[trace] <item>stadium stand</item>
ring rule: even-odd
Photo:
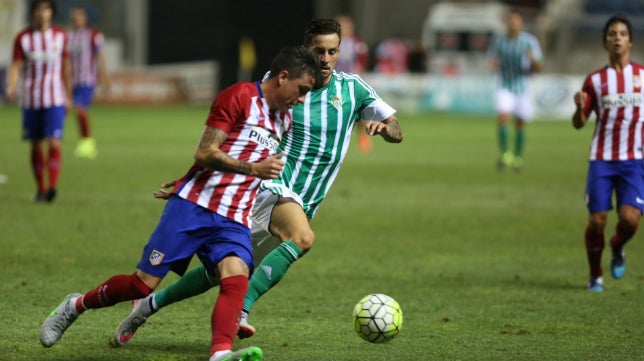
[[[601,39],[601,34],[605,21],[611,16],[617,14],[625,14],[631,19],[633,26],[633,35],[636,42],[644,33],[644,0],[553,0],[547,2],[546,6],[537,19],[537,32],[546,53],[546,71],[553,73],[583,73],[605,65],[605,51],[602,46]],[[644,53],[640,48],[634,47],[631,52],[635,61],[644,61]]]

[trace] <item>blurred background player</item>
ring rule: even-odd
[[[355,33],[355,25],[352,17],[348,15],[339,15],[334,18],[341,25],[341,39],[339,56],[336,67],[336,71],[356,74],[360,75],[367,71],[369,63],[368,54],[368,47],[364,41]],[[364,122],[358,122],[355,127],[358,135],[358,146],[359,150],[365,153],[369,152],[372,146],[370,137],[366,134]]]
[[[604,231],[606,224],[608,211],[612,209],[612,194],[615,190],[618,213],[618,222],[613,236],[610,240],[611,252],[611,274],[616,279],[621,279],[625,271],[625,261],[624,246],[634,235],[637,230],[644,206],[644,171],[642,165],[643,154],[642,133],[644,114],[642,110],[644,67],[630,60],[630,50],[632,46],[632,27],[629,20],[620,16],[614,16],[609,19],[603,29],[603,44],[609,55],[609,65],[587,75],[581,90],[573,96],[576,109],[572,118],[572,124],[577,129],[582,128],[586,123],[591,112],[595,112],[597,117],[590,149],[590,160],[587,179],[585,199],[590,214],[585,234],[585,243],[590,272],[590,278],[586,288],[590,291],[600,292],[604,290],[601,263],[602,252],[605,245]]]
[[[56,3],[52,0],[34,0],[30,4],[31,25],[17,34],[14,43],[12,61],[9,70],[6,93],[10,101],[16,96],[18,81],[22,79],[20,102],[22,108],[23,130],[23,139],[30,140],[31,165],[37,186],[37,192],[34,199],[37,202],[52,202],[57,194],[57,185],[61,167],[61,141],[63,134],[65,116],[71,101],[71,78],[67,47],[67,37],[64,30],[51,24],[56,12]],[[48,144],[48,152],[46,161],[43,150],[43,143]],[[45,169],[47,173],[47,186],[45,180]]]
[[[340,71],[348,73],[362,74],[367,71],[368,63],[368,47],[364,41],[358,36],[355,33],[355,26],[352,18],[347,15],[338,15],[335,19],[340,23],[342,34],[340,46],[340,53],[336,67],[336,71]]]
[[[313,53],[299,46],[282,49],[271,66],[271,76],[264,82],[242,82],[222,90],[213,102],[194,154],[194,162],[184,176],[178,181],[158,223],[144,248],[135,273],[115,275],[85,294],[75,293],[68,295],[58,307],[47,316],[40,329],[40,342],[45,347],[51,347],[60,339],[67,328],[86,310],[110,307],[120,302],[142,298],[150,294],[171,270],[183,275],[194,255],[198,256],[210,276],[221,285],[211,318],[212,335],[209,361],[260,360],[263,354],[260,348],[253,347],[231,352],[250,275],[254,268],[250,227],[250,213],[261,179],[277,178],[283,168],[282,153],[276,155],[280,139],[292,126],[290,108],[304,101],[306,95],[313,87],[319,72],[319,63]]]
[[[500,155],[497,165],[500,170],[511,165],[517,172],[523,165],[522,157],[525,140],[525,124],[533,119],[533,110],[528,91],[528,78],[530,73],[540,71],[543,66],[543,58],[541,48],[536,36],[523,31],[523,16],[518,10],[512,9],[506,13],[505,17],[507,32],[492,39],[488,52],[491,62],[492,69],[497,72],[498,78],[497,88],[495,96],[495,106],[498,117],[498,143]],[[515,139],[514,150],[510,152],[508,137],[508,123],[513,115],[515,119]]]
[[[409,44],[402,39],[393,37],[385,39],[377,45],[375,53],[376,63],[375,61],[374,71],[381,74],[393,75],[398,74],[403,74],[409,72],[409,60],[411,48]]]
[[[74,153],[76,157],[94,159],[97,155],[97,150],[94,138],[91,137],[88,109],[91,103],[94,90],[98,80],[103,87],[109,91],[110,85],[107,73],[105,56],[103,51],[104,43],[104,35],[95,28],[88,26],[88,17],[86,11],[82,8],[73,8],[70,12],[71,31],[69,33],[69,48],[73,87],[73,104],[79,128],[80,139]]]

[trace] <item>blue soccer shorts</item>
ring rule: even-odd
[[[622,205],[630,205],[644,212],[644,165],[643,160],[629,160],[627,161],[591,161],[589,165],[585,197],[588,210],[593,213],[608,211],[613,209],[612,200],[613,189],[615,192],[616,203],[618,208]]]
[[[55,106],[50,108],[38,109],[31,109],[23,108],[23,130],[22,139],[27,140],[33,140],[51,138],[62,139],[66,109],[64,106]]]
[[[172,195],[168,201],[157,226],[145,247],[137,268],[151,275],[162,278],[170,271],[183,275],[188,267],[193,255],[197,255],[210,274],[214,274],[218,264],[226,256],[235,255],[242,259],[248,266],[251,275],[254,268],[250,229],[244,225],[175,195]]]
[[[94,90],[94,86],[75,86],[73,89],[73,102],[74,106],[79,106],[83,108],[87,108],[90,106],[92,99]]]

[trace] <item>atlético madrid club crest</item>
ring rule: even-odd
[[[642,85],[640,76],[639,75],[635,75],[632,80],[633,84],[633,87],[636,89],[640,89]]]
[[[149,261],[151,265],[155,266],[161,264],[162,261],[164,257],[164,254],[156,250],[153,250],[149,258]]]
[[[339,111],[341,109],[342,105],[342,100],[340,97],[336,96],[336,98],[335,96],[331,102],[335,109]]]

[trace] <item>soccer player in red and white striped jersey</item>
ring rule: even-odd
[[[395,110],[381,99],[373,88],[364,82],[358,75],[334,71],[340,54],[341,24],[335,19],[314,18],[305,27],[303,47],[311,49],[318,56],[320,63],[320,76],[315,87],[307,96],[304,104],[293,108],[293,129],[285,136],[280,145],[286,154],[284,168],[278,178],[262,182],[251,216],[253,223],[252,233],[255,261],[261,262],[249,285],[239,326],[238,338],[248,338],[255,334],[255,328],[248,323],[248,314],[256,301],[280,282],[294,263],[308,253],[316,239],[309,223],[316,213],[334,182],[349,148],[352,130],[359,119],[365,121],[365,130],[371,136],[380,135],[387,143],[399,143],[404,139]],[[145,323],[148,317],[169,304],[200,294],[217,285],[207,277],[207,271],[202,267],[195,267],[170,286],[136,304],[130,315],[119,324],[114,336],[114,345],[123,346],[132,339],[137,329]],[[162,189],[153,196],[166,200],[169,193]],[[165,188],[176,185],[173,180],[161,186]]]
[[[111,85],[107,73],[106,62],[103,49],[104,45],[104,36],[99,30],[88,25],[88,17],[86,11],[82,8],[73,8],[70,13],[71,30],[69,34],[69,49],[72,75],[73,91],[73,103],[81,137],[75,151],[76,157],[92,159],[98,156],[94,138],[91,136],[88,109],[91,103],[94,91],[98,80],[108,91]]]
[[[244,225],[250,226],[249,214],[261,179],[256,177],[250,169],[250,165],[276,152],[282,135],[291,129],[291,118],[289,112],[270,114],[266,100],[261,96],[260,83],[242,83],[222,91],[217,98],[206,121],[206,126],[222,130],[227,136],[219,149],[230,156],[243,162],[247,162],[249,166],[240,164],[240,168],[246,167],[248,171],[226,173],[202,165],[197,161],[178,182],[174,188],[174,193],[180,197]],[[246,118],[246,122],[242,128],[236,123],[237,118]],[[222,104],[233,104],[223,108]]]
[[[307,93],[312,89],[319,74],[319,61],[314,53],[302,47],[284,48],[274,59],[269,79],[263,82],[245,82],[234,85],[222,91],[214,101],[194,155],[195,162],[184,177],[177,182],[157,226],[145,247],[135,273],[116,275],[84,294],[70,294],[46,319],[41,328],[40,339],[43,346],[50,347],[58,341],[64,332],[84,310],[108,307],[124,301],[143,298],[155,289],[169,271],[183,275],[193,256],[197,255],[207,270],[209,277],[220,285],[220,291],[212,315],[211,361],[236,359],[261,360],[262,350],[252,347],[232,352],[231,348],[238,329],[238,324],[248,283],[248,279],[254,268],[249,215],[261,179],[276,179],[284,166],[281,153],[276,155],[282,135],[291,128],[290,107],[304,102]]]
[[[6,94],[11,101],[16,95],[19,78],[22,73],[22,86],[20,92],[20,100],[23,111],[23,139],[31,141],[31,163],[37,186],[35,201],[52,202],[56,194],[56,190],[61,164],[61,142],[64,125],[64,120],[71,96],[71,85],[70,68],[67,49],[67,37],[65,31],[51,24],[56,8],[54,0],[33,0],[30,6],[32,24],[17,35],[14,42],[12,62],[10,66]],[[46,163],[42,147],[45,141],[48,145],[48,155]],[[48,170],[48,185],[45,184],[44,170]]]
[[[590,149],[590,159],[585,198],[590,215],[585,234],[585,243],[590,272],[590,279],[587,285],[587,290],[599,292],[603,291],[603,270],[601,266],[601,256],[605,244],[604,231],[607,220],[607,212],[613,208],[611,200],[614,190],[618,209],[618,221],[614,234],[610,240],[611,252],[611,273],[614,279],[620,279],[624,276],[625,266],[624,245],[633,237],[638,227],[644,206],[643,132],[644,116],[644,90],[642,82],[644,78],[644,67],[630,60],[630,51],[632,44],[632,28],[629,20],[621,16],[614,16],[607,21],[603,31],[604,46],[609,55],[609,65],[588,75],[585,80],[582,89],[574,95],[576,110],[572,118],[572,125],[579,130],[585,125],[591,112],[595,112],[597,118]]]

